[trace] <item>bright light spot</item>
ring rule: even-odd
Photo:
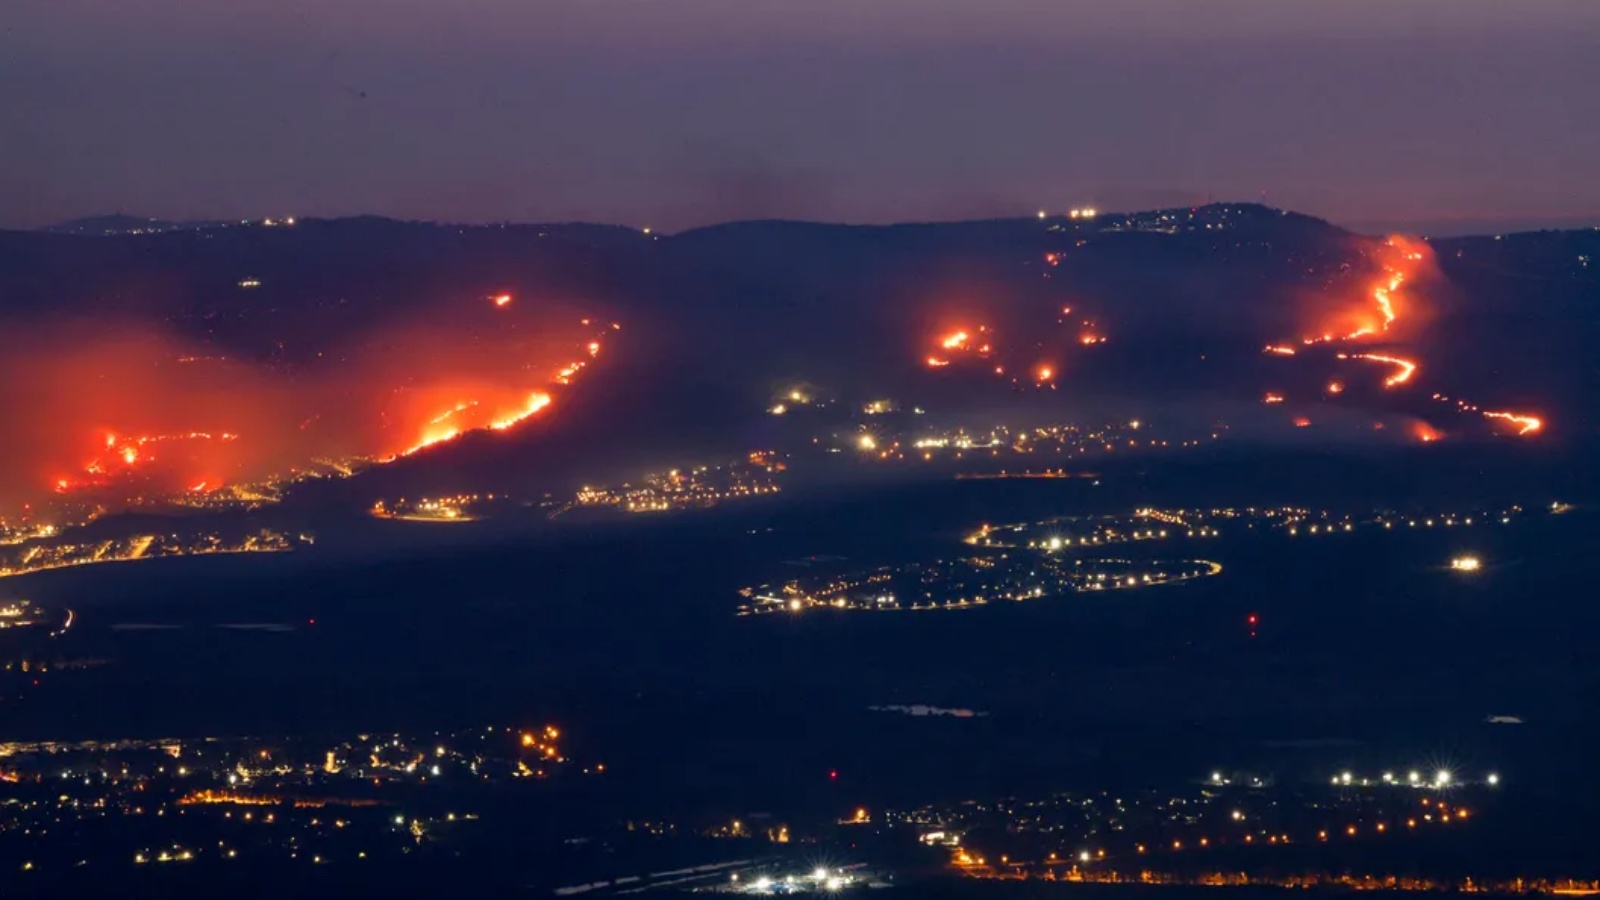
[[[1498,786],[1500,779],[1497,774],[1492,773],[1488,775],[1486,780],[1488,785],[1493,786]]]
[[[500,294],[492,297],[494,304],[498,307],[505,307],[511,304],[513,298],[511,294]]]
[[[860,450],[867,451],[875,450],[877,446],[875,438],[870,435],[864,434],[859,437],[857,443]]]
[[[1482,564],[1480,559],[1474,556],[1460,556],[1453,558],[1450,562],[1450,569],[1461,572],[1476,572],[1481,568]]]

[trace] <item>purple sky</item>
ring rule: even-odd
[[[0,227],[26,227],[115,210],[165,217],[377,214],[472,221],[585,219],[673,229],[733,218],[779,216],[866,222],[1017,214],[1082,204],[1121,209],[1219,199],[1262,199],[1364,228],[1468,229],[1495,225],[1600,224],[1600,0],[554,0],[3,0],[0,18]]]

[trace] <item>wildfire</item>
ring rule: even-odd
[[[1519,427],[1518,435],[1523,436],[1538,432],[1543,426],[1543,422],[1539,418],[1523,414],[1499,411],[1487,411],[1482,414],[1487,418],[1508,421]]]
[[[1425,422],[1418,421],[1414,423],[1411,430],[1414,437],[1421,442],[1428,443],[1441,439],[1444,435]]]
[[[471,304],[477,313],[408,318],[332,343],[292,374],[194,347],[162,330],[138,329],[86,334],[70,329],[20,340],[13,332],[0,354],[12,371],[36,373],[26,386],[0,393],[20,458],[0,472],[0,503],[8,508],[51,496],[87,501],[111,511],[126,503],[186,502],[249,482],[286,480],[323,472],[352,473],[479,430],[505,431],[537,415],[559,398],[559,386],[574,383],[592,366],[616,324],[598,316],[580,331],[577,314],[567,321],[535,321],[536,308],[520,296],[503,312],[495,294]],[[67,510],[60,499],[49,506],[51,517]]]
[[[1284,402],[1284,398],[1281,394],[1269,392],[1263,397],[1263,403],[1268,404],[1279,404]]]
[[[1384,388],[1393,388],[1408,382],[1418,369],[1418,365],[1411,361],[1396,357],[1376,354],[1350,354],[1340,353],[1338,359],[1349,359],[1366,360],[1388,364],[1398,367],[1398,371],[1386,378],[1384,384]]]
[[[928,356],[927,363],[930,367],[941,367],[950,363],[953,354],[972,354],[985,359],[993,355],[994,348],[991,342],[987,341],[975,345],[975,334],[964,327],[937,338],[938,349],[945,352]],[[987,326],[980,326],[975,330],[978,337],[987,334],[991,331]]]
[[[454,416],[460,413],[477,406],[478,402],[474,400],[472,401],[466,401],[436,416],[428,422],[429,425],[437,425]]]
[[[1368,337],[1389,332],[1398,319],[1395,297],[1407,280],[1409,270],[1424,258],[1422,252],[1404,248],[1404,239],[1390,238],[1385,243],[1386,249],[1400,251],[1396,261],[1393,253],[1385,254],[1392,259],[1383,264],[1383,278],[1370,289],[1370,298],[1378,316],[1377,321],[1366,320],[1352,330],[1342,334],[1329,330],[1319,335],[1303,338],[1301,344],[1308,345],[1324,343],[1356,341]],[[1267,352],[1280,352],[1270,346]]]
[[[157,453],[145,449],[154,445],[188,442],[205,443],[238,441],[238,435],[225,432],[195,432],[125,437],[109,431],[103,439],[104,453],[91,458],[81,469],[86,479],[57,478],[54,482],[55,492],[63,493],[100,484],[107,478],[143,467],[158,460]]]
[[[524,408],[519,412],[490,422],[487,427],[492,430],[505,430],[532,416],[550,405],[552,401],[550,395],[543,393],[535,393],[530,395]]]
[[[1390,332],[1399,320],[1401,312],[1401,292],[1425,258],[1423,246],[1395,236],[1387,240],[1380,254],[1383,275],[1369,288],[1368,296],[1377,316],[1356,318],[1354,330],[1341,334],[1338,328],[1331,328],[1318,336],[1303,338],[1302,345],[1355,341]],[[1382,383],[1385,389],[1394,389],[1410,383],[1419,370],[1419,361],[1383,353],[1340,352],[1336,357],[1341,360],[1362,360],[1380,363],[1395,367]],[[1486,418],[1505,421],[1516,427],[1518,437],[1537,433],[1543,426],[1542,420],[1534,416],[1512,412],[1486,412],[1466,400],[1454,399],[1453,410],[1464,414],[1481,413]],[[1428,424],[1417,422],[1410,431],[1421,442],[1431,442],[1445,436]],[[1294,347],[1278,344],[1265,347],[1265,353],[1284,356],[1296,356]],[[1327,385],[1327,394],[1337,394],[1343,391],[1343,384],[1335,379]],[[1433,401],[1452,405],[1452,398],[1435,392]],[[1281,402],[1280,395],[1268,394],[1265,403]]]
[[[521,407],[499,412],[496,417],[474,425],[441,425],[482,404],[476,400],[460,403],[436,416],[430,421],[421,438],[413,445],[401,452],[399,456],[410,456],[426,448],[452,440],[469,430],[476,428],[498,431],[513,427],[544,409],[554,401],[548,393],[536,392],[529,395]]]
[[[509,306],[512,302],[513,298],[511,294],[499,294],[492,298],[494,305],[501,308]]]

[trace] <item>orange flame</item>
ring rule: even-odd
[[[1540,418],[1518,413],[1500,411],[1486,412],[1482,413],[1486,418],[1509,421],[1519,427],[1518,436],[1525,436],[1537,432],[1544,426]]]
[[[1444,435],[1425,422],[1417,421],[1412,426],[1411,430],[1414,437],[1421,442],[1428,443],[1441,439]]]
[[[1348,354],[1340,353],[1337,358],[1366,360],[1388,364],[1398,367],[1398,371],[1386,378],[1384,388],[1393,388],[1408,382],[1419,368],[1415,362],[1396,357],[1376,354]]]

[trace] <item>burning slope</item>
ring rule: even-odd
[[[1029,348],[1013,353],[1003,353],[999,343],[995,328],[983,324],[971,330],[964,326],[941,332],[934,338],[929,352],[923,359],[924,367],[931,369],[944,369],[953,365],[968,371],[982,371],[987,376],[1003,378],[1010,374],[1009,383],[1014,390],[1028,388],[1054,390],[1060,370],[1054,360],[1065,355],[1065,347],[1072,343],[1087,347],[1105,343],[1107,338],[1097,331],[1095,322],[1084,318],[1079,324],[1082,330],[1071,341],[1058,338],[1037,340]],[[1063,307],[1055,324],[1070,327],[1071,307]]]
[[[1430,264],[1429,251],[1425,243],[1397,236],[1387,239],[1376,255],[1382,272],[1357,305],[1334,311],[1319,335],[1302,338],[1301,345],[1305,350],[1323,344],[1345,344],[1363,342],[1373,338],[1393,339],[1391,332],[1401,319],[1402,287],[1415,280],[1417,275]],[[1357,360],[1381,363],[1394,367],[1382,384],[1386,390],[1404,387],[1412,382],[1421,367],[1417,361],[1387,351],[1383,353],[1367,352],[1338,352],[1337,360]],[[1483,412],[1474,404],[1456,401],[1456,412],[1480,412],[1485,418],[1509,421],[1518,427],[1517,435],[1526,436],[1538,431],[1544,425],[1540,419],[1523,413]],[[1293,358],[1299,355],[1291,345],[1268,345],[1263,351],[1270,355]],[[1425,443],[1443,436],[1424,422],[1413,433]],[[1434,393],[1435,400],[1446,403],[1449,398]],[[1330,387],[1328,394],[1343,393],[1342,383],[1336,391]]]
[[[551,322],[495,302],[490,323],[469,314],[376,332],[350,346],[328,347],[316,363],[294,368],[252,362],[188,344],[162,331],[136,325],[108,326],[81,322],[10,327],[0,353],[0,411],[8,425],[6,465],[0,468],[0,511],[49,499],[116,508],[134,502],[295,475],[315,462],[385,461],[411,455],[475,430],[506,431],[537,415],[600,354],[602,339],[618,326],[578,325],[573,317]]]

